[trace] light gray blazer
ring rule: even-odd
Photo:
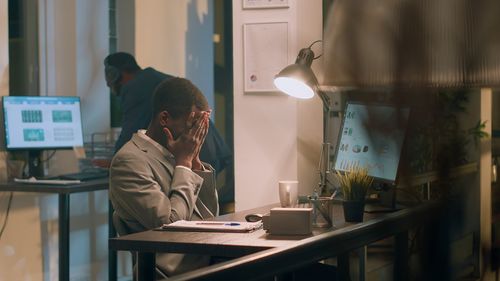
[[[114,157],[110,168],[110,183],[109,196],[115,211],[126,229],[125,233],[133,233],[152,229],[179,220],[200,220],[218,215],[218,203],[215,185],[215,172],[210,165],[203,163],[210,171],[191,171],[175,166],[175,159],[164,155],[156,147],[136,133],[117,153]],[[203,266],[208,264],[208,257],[204,256],[173,254],[158,254],[156,264],[161,270],[169,275],[177,274]]]

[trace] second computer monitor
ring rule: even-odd
[[[343,172],[347,172],[354,166],[367,168],[370,176],[387,183],[395,183],[404,139],[406,126],[409,115],[409,108],[390,105],[376,104],[367,104],[355,102],[347,103],[342,126],[339,136],[334,164],[334,169]]]

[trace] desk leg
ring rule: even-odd
[[[69,237],[70,233],[69,228],[70,223],[69,216],[69,201],[70,199],[69,194],[59,194],[59,281],[65,281],[70,280],[69,267],[70,262],[69,259],[70,258],[69,251]]]
[[[338,269],[337,274],[337,280],[341,280],[346,281],[352,280],[350,278],[349,251],[348,253],[341,254],[337,256],[337,265]]]
[[[108,280],[111,281],[116,281],[117,279],[117,251],[112,250],[108,250]],[[116,237],[116,231],[113,224],[112,218],[114,210],[112,205],[110,201],[108,207],[108,238],[112,238]]]
[[[137,252],[137,276],[136,280],[147,281],[153,281],[156,279],[155,268],[155,253],[151,252]]]
[[[359,268],[359,281],[365,281],[366,279],[366,272],[367,252],[367,246],[364,246],[356,250],[358,254],[359,264],[358,262]]]
[[[394,271],[394,280],[408,280],[408,274],[409,276],[408,267],[409,258],[408,255],[408,232],[404,231],[395,235],[395,242]]]

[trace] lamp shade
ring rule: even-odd
[[[365,1],[335,0],[329,13],[324,34],[324,79],[321,85],[366,87],[379,86],[413,86],[458,88],[467,87],[496,86],[500,85],[500,0],[412,0],[406,1],[398,0]]]
[[[304,65],[292,64],[283,69],[275,78],[274,81],[275,86],[281,91],[293,97],[306,99],[314,97],[314,89],[317,85],[317,81],[315,76],[310,67]]]
[[[294,64],[292,64],[286,67],[277,74],[274,79],[274,85],[281,91],[289,95],[298,98],[307,99],[313,97],[318,83],[317,79],[310,67],[314,58],[314,52],[309,48],[305,48],[300,51]]]

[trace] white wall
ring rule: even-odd
[[[76,64],[76,95],[80,96],[82,100],[82,111],[83,129],[88,138],[91,133],[98,132],[108,132],[110,128],[110,106],[109,91],[105,83],[103,59],[108,54],[109,46],[108,40],[109,30],[108,1],[96,0],[78,0],[76,3],[76,36],[75,40],[76,44],[75,54]]]
[[[45,40],[47,82],[46,95],[61,95],[80,96],[82,103],[82,118],[85,141],[89,141],[92,133],[110,131],[109,92],[105,84],[103,59],[108,53],[108,26],[109,18],[107,1],[93,0],[47,0],[44,18],[47,26]],[[70,204],[70,280],[107,280],[107,240],[108,234],[107,217],[108,199],[106,191],[70,195]],[[48,232],[42,234],[44,246],[44,270],[47,281],[56,279],[58,267],[57,222],[57,196],[41,196],[40,203],[42,231]],[[78,171],[78,161],[72,151],[58,151],[49,164],[49,174],[54,175]]]
[[[135,54],[139,64],[143,67],[151,66],[160,71],[174,75],[180,76],[184,76],[186,72],[185,59],[185,33],[187,29],[187,0],[175,1],[170,1],[156,0],[144,1],[136,0],[135,5]]]
[[[212,38],[214,25],[213,20],[213,1],[205,0],[183,0],[173,1],[155,0],[143,1],[135,0],[135,55],[141,68],[150,66],[160,71],[176,76],[185,77],[191,80],[205,95],[211,108],[215,111],[214,84],[214,62],[214,54]]]
[[[306,47],[313,41],[321,38],[322,31],[321,16],[322,0],[307,1],[289,0],[289,8],[281,9],[266,9],[242,10],[242,1],[233,1],[234,114],[235,172],[235,200],[237,210],[241,210],[278,202],[277,181],[299,179],[299,194],[310,194],[317,182],[316,171],[322,129],[321,104],[317,100],[309,101],[300,101],[282,94],[245,94],[243,90],[243,41],[242,36],[244,23],[271,22],[287,22],[291,31],[289,35],[289,63],[293,63],[300,48]]]
[[[41,95],[80,96],[82,104],[82,112],[83,130],[85,141],[89,142],[93,133],[110,131],[110,102],[109,93],[104,80],[104,70],[103,59],[108,53],[108,1],[92,0],[45,0],[41,5],[40,26],[45,28],[40,31],[40,48],[42,60],[41,70],[44,80],[40,83],[46,86],[41,89]],[[78,171],[78,162],[73,152],[69,151],[58,151],[49,164],[49,175],[56,175]]]

